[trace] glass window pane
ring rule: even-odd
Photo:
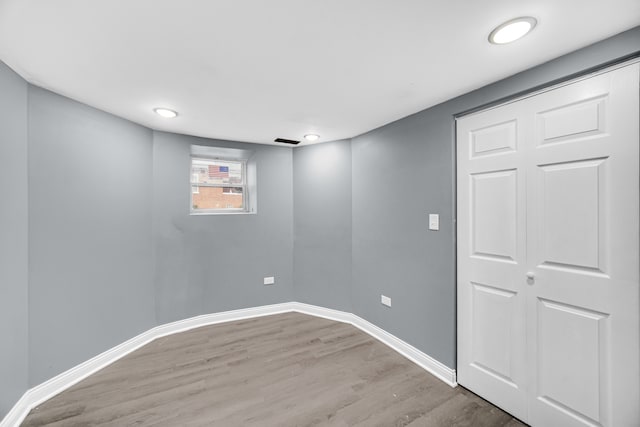
[[[241,162],[225,160],[220,160],[198,159],[192,159],[191,176],[192,183],[212,184],[225,185],[223,184],[238,185],[243,185],[242,166]]]
[[[214,187],[192,186],[192,206],[194,211],[213,209],[217,210],[232,209],[243,209],[243,187]],[[198,191],[196,194],[194,188],[198,187]]]
[[[237,194],[242,195],[243,189],[242,187],[223,187],[223,194]]]

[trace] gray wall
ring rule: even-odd
[[[152,132],[148,129],[39,88],[29,86],[29,384],[33,386],[114,346],[155,325],[152,271],[151,199],[152,195]]]
[[[353,172],[353,300],[355,313],[399,337],[449,366],[454,366],[453,345],[455,338],[454,309],[454,249],[452,215],[452,143],[445,135],[433,135],[451,122],[451,116],[433,117],[430,110],[423,114],[411,117],[352,140]],[[440,231],[428,231],[428,213],[440,214]],[[381,293],[392,299],[392,308],[384,307],[380,302]]]
[[[0,63],[0,137],[0,194],[7,203],[0,204],[1,320],[2,335],[8,346],[0,351],[0,417],[4,416],[24,391],[160,323],[206,313],[289,301],[293,300],[293,228],[292,149],[219,141],[156,132],[28,84]],[[192,144],[251,149],[258,168],[258,214],[240,215],[189,216],[189,151]],[[263,286],[264,276],[276,276],[276,285]]]
[[[347,140],[297,148],[293,151],[294,165],[293,181],[294,203],[294,288],[295,300],[349,312],[352,312],[351,291],[351,246],[352,236],[351,217],[351,142]]]
[[[454,114],[560,79],[640,50],[640,26],[624,33],[403,119],[352,139],[353,191],[353,292],[352,297],[355,313],[410,343],[450,367],[455,368],[455,262],[454,205],[455,187]],[[428,231],[428,213],[440,213],[440,232]],[[380,305],[381,292],[392,298],[392,309]]]
[[[292,152],[290,148],[212,140],[154,131],[154,187],[153,210],[155,266],[154,274],[157,321],[163,323],[200,314],[291,301],[293,297],[293,229]],[[257,214],[221,215],[189,215],[190,196],[189,191],[190,144],[245,149],[254,151],[252,159],[257,163]],[[275,285],[263,286],[264,276],[275,276]]]
[[[13,405],[27,388],[28,382],[28,232],[27,214],[28,210],[27,187],[27,83],[0,62],[0,340],[0,419]]]

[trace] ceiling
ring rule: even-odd
[[[618,33],[640,24],[640,1],[636,0],[385,0],[91,0],[0,0],[0,59],[32,83],[151,128],[205,137],[271,144],[276,137],[299,139],[306,133],[321,134],[320,142],[352,137]],[[513,44],[500,46],[487,43],[488,32],[504,21],[527,14],[538,19],[538,25],[531,34]],[[162,119],[151,110],[156,107],[167,107],[180,112],[176,119]]]

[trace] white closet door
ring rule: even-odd
[[[639,67],[635,64],[458,120],[458,382],[534,426],[640,426],[639,403],[640,398],[639,187]]]
[[[519,110],[508,105],[468,117],[458,122],[458,356],[457,370],[458,381],[473,391],[522,419],[526,419],[525,312],[526,308],[524,296],[526,285],[523,279],[526,269],[526,215],[525,145],[523,139],[528,129]]]
[[[639,252],[639,130],[639,70],[636,64],[527,99],[530,118],[535,121],[535,129],[527,157],[527,269],[535,276],[529,281],[527,296],[527,325],[530,396],[530,422],[537,426],[639,426],[640,385]]]

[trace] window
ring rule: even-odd
[[[249,211],[248,206],[247,164],[245,160],[215,159],[192,157],[191,162],[191,213],[240,213]]]

